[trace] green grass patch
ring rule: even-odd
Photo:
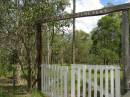
[[[31,97],[45,97],[40,91],[34,90],[33,90],[31,94]]]
[[[2,89],[0,87],[0,97],[7,97]]]

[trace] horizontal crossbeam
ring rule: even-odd
[[[109,7],[105,7],[101,9],[96,10],[88,11],[79,12],[74,14],[70,14],[55,16],[49,17],[42,19],[42,21],[40,19],[40,22],[43,22],[43,23],[55,21],[64,20],[74,18],[86,17],[93,16],[103,15],[115,12],[117,12],[130,9],[130,3],[125,3],[127,4],[123,4]]]

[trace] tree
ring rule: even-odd
[[[92,31],[92,36],[93,44],[91,49],[91,53],[95,55],[95,57],[97,57],[100,61],[97,63],[104,64],[110,64],[117,61],[118,60],[120,60],[121,56],[121,31],[120,31],[121,29],[120,24],[121,26],[120,13],[115,13],[117,14],[111,14],[104,16],[100,21],[99,19],[98,25],[99,26]]]
[[[63,14],[67,13],[64,11],[66,6],[69,4],[69,0],[58,0],[52,1],[34,0],[7,0],[5,1],[1,1],[0,8],[1,6],[0,12],[1,10],[0,21],[1,25],[0,26],[0,39],[1,45],[3,48],[6,47],[10,50],[8,51],[16,51],[18,56],[18,60],[17,62],[21,64],[22,70],[26,77],[28,84],[28,88],[31,89],[32,87],[32,83],[35,82],[34,76],[36,75],[38,71],[34,68],[36,67],[35,62],[36,49],[34,49],[36,44],[35,43],[35,33],[36,31],[35,26],[36,22],[48,16]],[[64,22],[62,21],[60,22],[55,24],[55,27],[60,24]],[[48,28],[47,29],[49,29],[49,27],[52,27],[52,25],[48,24]],[[27,73],[25,72],[27,69]],[[11,60],[13,59],[11,58],[10,58]],[[64,26],[63,24],[62,27]]]
[[[89,63],[90,61],[90,51],[92,43],[90,34],[87,33],[81,30],[78,31],[77,29],[76,34],[76,42],[75,40],[76,44],[76,63]]]

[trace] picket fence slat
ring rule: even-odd
[[[58,67],[58,97],[60,97],[60,67]]]
[[[42,76],[41,76],[42,92],[48,97],[98,97],[98,92],[100,95],[100,97],[120,97],[120,68],[119,66],[101,65],[80,65],[74,64],[70,66],[59,66],[55,64],[56,65],[42,65],[41,72]]]
[[[71,79],[72,77],[71,82],[71,97],[75,97],[75,67],[76,66],[72,65],[71,72]]]
[[[115,70],[115,77],[116,75],[115,80],[115,87],[116,91],[115,89],[116,97],[120,97],[120,72],[119,68]]]
[[[95,68],[94,71],[94,97],[97,97],[97,68]]]
[[[83,97],[86,97],[86,68],[87,67],[83,66]]]
[[[68,87],[67,88],[68,84],[68,67],[65,68],[66,71],[64,71],[64,97],[67,97],[68,96],[67,92],[68,94],[68,89],[67,91]]]
[[[91,89],[92,91],[91,87],[92,89],[91,78],[91,68],[89,68],[88,71],[88,97],[91,97]]]
[[[114,70],[112,68],[110,72],[111,74],[111,97],[114,97]]]
[[[105,72],[105,97],[108,97],[108,69],[106,67]]]
[[[100,97],[103,97],[103,68],[101,68],[100,71]]]
[[[55,91],[56,89],[56,94],[58,97],[58,73],[57,69],[58,71],[57,65],[55,69],[56,71],[56,86]]]
[[[60,74],[60,96],[64,95],[62,93],[63,82],[61,81],[63,81],[62,78],[62,72],[63,72],[61,67]]]
[[[77,89],[77,97],[80,97],[80,68],[78,68],[77,77],[77,82],[78,80],[77,84],[78,82]]]
[[[43,68],[41,68],[41,74],[42,76],[43,75],[42,77],[41,75],[41,79],[42,79],[41,82],[42,85],[41,88],[43,92],[43,84],[44,86],[43,80],[44,75],[42,74],[45,74],[43,72]]]

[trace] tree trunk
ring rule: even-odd
[[[55,27],[53,23],[53,27],[51,35],[50,47],[51,45],[50,52],[50,64],[53,64],[54,63],[53,50],[53,44],[55,36]]]
[[[32,70],[31,65],[30,52],[29,50],[25,50],[27,51],[27,57],[28,69],[28,79],[27,77],[28,84],[28,86],[29,92],[32,88]]]
[[[19,63],[17,63],[16,66],[16,82],[19,86],[20,85],[21,77],[21,67]]]
[[[62,47],[60,53],[60,64],[62,64],[63,66],[64,62],[64,47]]]
[[[37,73],[37,77],[38,83],[37,82],[38,88],[38,90],[41,90],[41,70],[42,56],[42,35],[41,30],[42,32],[41,27],[41,23],[37,23],[36,28],[37,26],[36,39],[36,59],[37,71],[38,69]]]
[[[50,36],[50,32],[48,31],[47,31],[47,64],[50,64],[50,38],[49,40]]]

